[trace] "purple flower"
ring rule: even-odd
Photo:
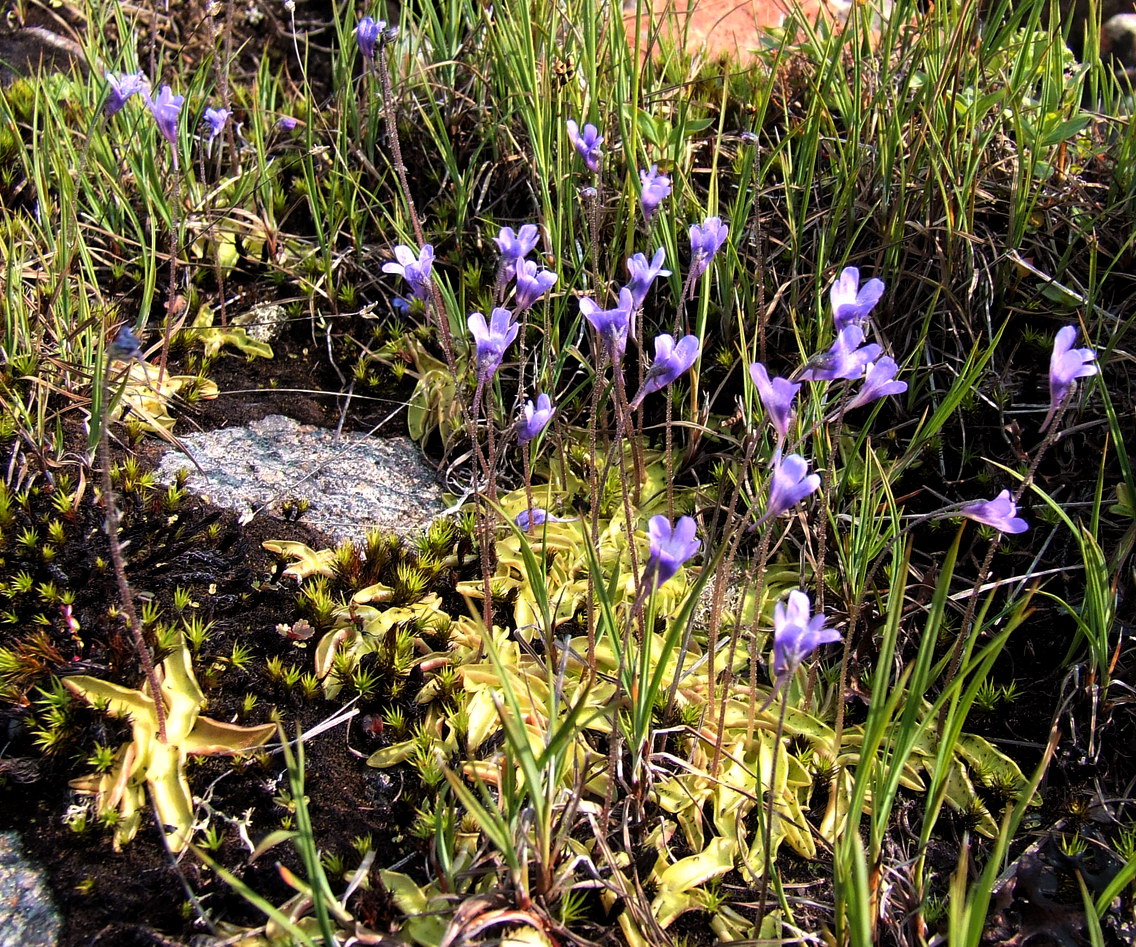
[[[538,395],[535,406],[531,400],[527,401],[523,408],[523,418],[520,422],[518,432],[518,444],[523,446],[536,437],[545,427],[555,412],[548,394],[544,393]]]
[[[658,171],[657,165],[653,164],[649,171],[640,169],[641,189],[641,204],[645,219],[648,223],[652,219],[662,201],[672,192],[671,182],[668,176]]]
[[[878,302],[884,292],[885,286],[881,280],[873,278],[860,289],[859,284],[859,270],[855,267],[846,267],[830,289],[830,298],[835,326],[838,332],[850,325],[862,323],[867,317]]]
[[[714,255],[726,240],[729,228],[723,224],[720,217],[708,217],[701,226],[695,224],[691,226],[689,231],[691,244],[691,280],[697,279],[704,273]]]
[[[134,359],[142,359],[141,343],[129,325],[122,325],[118,331],[108,350],[109,355],[113,358],[124,361]]]
[[[626,260],[626,267],[631,278],[627,286],[631,293],[633,304],[633,309],[637,310],[641,308],[648,292],[655,278],[659,276],[671,276],[671,271],[662,268],[666,255],[665,248],[660,247],[655,252],[649,264],[644,254],[638,253]]]
[[[1069,325],[1059,330],[1055,338],[1049,369],[1050,403],[1049,410],[1041,430],[1046,431],[1062,405],[1075,387],[1075,380],[1097,374],[1096,354],[1092,348],[1073,349],[1073,345],[1077,336],[1077,326]]]
[[[847,404],[845,410],[850,410],[867,404],[879,398],[904,392],[908,387],[906,382],[893,380],[899,369],[893,358],[885,356],[875,362],[868,364],[861,389]]]
[[[148,105],[162,135],[170,144],[176,146],[177,142],[177,123],[181,107],[184,101],[184,96],[180,95],[174,96],[169,85],[162,85],[156,100],[152,95],[148,100]]]
[[[645,590],[657,589],[675,575],[680,567],[700,550],[702,542],[695,537],[696,527],[694,519],[689,516],[682,516],[673,528],[665,515],[656,515],[649,520],[648,528],[649,540],[649,556],[644,568],[641,587]]]
[[[545,269],[538,272],[536,263],[531,261],[520,261],[515,275],[516,279],[515,307],[518,314],[527,309],[545,294],[557,282],[557,274],[551,270]]]
[[[414,296],[426,302],[430,295],[430,277],[434,254],[432,245],[427,244],[422,247],[417,259],[412,248],[405,245],[399,245],[394,248],[395,261],[384,263],[381,272],[401,275],[406,279]]]
[[[298,120],[291,116],[281,116],[277,121],[276,125],[278,129],[287,132],[294,131],[298,124]]]
[[[148,81],[142,72],[117,74],[107,72],[105,76],[108,86],[107,98],[104,103],[104,112],[107,117],[113,116],[123,108],[127,100],[136,93],[144,93],[148,87]]]
[[[757,388],[760,400],[770,420],[778,434],[779,441],[787,438],[793,410],[793,402],[802,385],[780,377],[770,378],[764,365],[758,361],[749,366],[749,373]]]
[[[497,244],[501,254],[501,276],[502,284],[514,275],[517,264],[527,256],[535,247],[539,238],[538,227],[534,224],[526,224],[521,227],[519,232],[515,233],[512,228],[507,226],[501,228],[497,237],[493,238]]]
[[[1009,490],[1004,488],[994,500],[972,502],[962,506],[961,515],[1005,533],[1016,534],[1026,531],[1029,527],[1025,520],[1017,516],[1017,507]]]
[[[562,523],[567,522],[574,522],[577,518],[560,518],[550,514],[545,509],[534,507],[529,510],[523,510],[515,517],[514,522],[520,529],[527,532],[530,527],[530,520],[532,526],[540,526],[548,522]]]
[[[855,379],[862,376],[867,364],[876,360],[882,352],[881,346],[875,343],[863,345],[864,335],[863,329],[858,324],[851,324],[840,330],[836,340],[829,351],[812,359],[798,377],[813,381],[822,381],[842,379]]]
[[[800,455],[792,454],[782,459],[779,450],[775,455],[766,511],[763,518],[766,519],[781,515],[818,489],[820,485],[820,477],[816,474],[808,474],[808,464]]]
[[[633,304],[630,291],[625,286],[619,293],[619,306],[610,310],[601,310],[594,300],[587,297],[579,299],[580,310],[591,324],[603,342],[606,350],[613,363],[619,365],[625,351]]]
[[[670,334],[661,334],[655,338],[655,358],[644,379],[643,385],[629,406],[633,409],[638,408],[646,396],[669,385],[692,366],[700,353],[700,341],[696,335],[686,335],[676,343]]]
[[[577,123],[569,118],[566,123],[567,130],[570,141],[588,168],[594,172],[599,172],[599,162],[602,155],[599,148],[604,139],[593,124],[585,124],[582,134]]]
[[[500,366],[505,349],[513,342],[519,332],[519,325],[514,322],[510,311],[499,306],[492,310],[490,322],[486,324],[485,317],[479,312],[472,313],[468,318],[467,325],[476,345],[477,372],[479,381],[488,382]]]
[[[373,61],[376,47],[386,27],[385,21],[376,20],[368,16],[361,19],[357,26],[355,33],[357,43],[366,63],[369,64]]]
[[[787,604],[780,602],[776,603],[774,613],[773,673],[776,681],[780,683],[795,671],[806,658],[820,646],[841,640],[841,635],[834,630],[824,627],[824,615],[810,616],[811,604],[807,595],[799,590],[790,591]]]
[[[204,121],[209,125],[210,131],[208,141],[211,143],[223,130],[231,113],[230,110],[223,108],[207,108],[204,113]]]

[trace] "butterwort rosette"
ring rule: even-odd
[[[749,366],[749,373],[757,388],[759,397],[771,424],[777,432],[779,442],[787,439],[793,413],[793,402],[802,385],[781,377],[770,378],[764,365],[758,361]]]
[[[885,356],[867,365],[862,386],[858,392],[847,404],[845,410],[851,410],[865,405],[880,398],[905,392],[908,387],[906,382],[895,380],[899,367],[890,356]]]
[[[1051,355],[1049,375],[1050,399],[1049,410],[1041,429],[1045,431],[1053,421],[1062,405],[1075,387],[1075,380],[1097,374],[1098,370],[1095,351],[1091,348],[1073,348],[1078,330],[1076,326],[1068,325],[1059,330],[1055,338],[1053,350]]]
[[[642,593],[657,589],[674,576],[682,565],[699,552],[702,542],[696,538],[696,524],[692,517],[683,515],[673,527],[665,515],[655,515],[648,523],[649,553],[642,577]]]
[[[670,195],[672,188],[670,177],[658,171],[658,165],[652,164],[649,170],[640,169],[641,189],[640,201],[645,219],[649,224],[662,202]]]
[[[1008,489],[1003,489],[995,499],[987,501],[976,501],[963,505],[960,512],[963,516],[1007,534],[1016,534],[1024,532],[1030,527],[1027,521],[1017,515],[1018,509],[1012,495]]]
[[[162,85],[157,96],[150,96],[147,101],[148,106],[163,137],[174,147],[177,143],[177,126],[180,110],[184,102],[184,95],[173,95],[169,85]]]
[[[569,140],[590,171],[598,173],[600,169],[600,159],[602,155],[599,147],[605,139],[599,134],[595,125],[589,123],[585,124],[582,131],[574,120],[568,119],[566,125]]]
[[[617,365],[621,362],[625,350],[633,307],[633,302],[630,291],[625,287],[620,291],[618,307],[603,311],[595,301],[587,297],[581,298],[579,303],[581,311],[595,330],[612,362]]]
[[[861,288],[859,270],[855,267],[846,267],[830,289],[830,300],[835,326],[838,332],[848,326],[864,322],[883,294],[886,285],[880,280],[875,278],[868,280]]]
[[[496,307],[492,311],[488,324],[482,312],[474,312],[468,317],[467,324],[475,343],[475,358],[477,366],[477,375],[480,382],[489,382],[500,366],[505,351],[518,335],[519,327],[510,311],[501,307]]]
[[[148,88],[148,80],[141,72],[116,74],[108,72],[105,76],[108,86],[107,97],[104,103],[104,113],[108,118],[121,111],[130,97],[136,94],[145,94]]]
[[[864,331],[859,325],[851,324],[840,331],[835,342],[828,351],[810,361],[798,376],[809,381],[829,381],[841,379],[857,379],[863,375],[868,363],[878,360],[883,348],[877,343],[864,344]]]
[[[729,228],[717,216],[707,218],[702,225],[692,224],[689,231],[691,247],[691,279],[697,279],[705,272],[714,256],[726,240]]]
[[[782,458],[779,450],[775,454],[769,489],[769,495],[764,519],[772,518],[787,512],[818,489],[820,485],[820,475],[808,473],[808,464],[800,455],[791,454]]]
[[[523,260],[517,264],[515,276],[516,281],[515,302],[515,307],[518,314],[529,308],[545,294],[557,281],[557,274],[551,270],[545,269],[538,270],[536,262]]]
[[[383,264],[382,269],[384,273],[402,275],[410,286],[412,296],[424,301],[430,297],[430,276],[434,259],[434,247],[426,243],[416,256],[411,246],[399,245],[394,248],[395,260]]]
[[[547,393],[542,393],[538,395],[535,405],[532,400],[527,401],[522,410],[522,417],[519,423],[518,432],[518,444],[523,446],[536,437],[547,425],[556,411]]]
[[[493,238],[499,249],[501,256],[500,265],[501,279],[505,281],[513,277],[518,264],[535,248],[539,238],[539,232],[536,224],[524,224],[517,233],[509,226],[501,227],[497,237]]]
[[[655,358],[644,379],[643,385],[630,404],[631,409],[637,409],[647,395],[660,390],[671,384],[680,376],[690,369],[699,356],[700,350],[700,341],[696,335],[686,335],[676,343],[671,334],[661,334],[655,338]]]
[[[655,252],[652,258],[649,262],[644,254],[638,253],[627,259],[626,268],[631,278],[627,288],[631,294],[634,310],[641,309],[651,285],[658,276],[671,276],[671,271],[662,268],[666,255],[666,248],[660,247]]]
[[[798,590],[790,591],[787,603],[778,602],[775,606],[774,617],[773,672],[776,683],[780,685],[799,668],[803,661],[820,646],[842,640],[837,631],[825,627],[824,615],[811,616],[811,604],[807,594]]]

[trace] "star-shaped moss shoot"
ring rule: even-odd
[[[189,652],[184,644],[169,655],[158,668],[162,696],[166,711],[166,743],[160,742],[154,700],[146,693],[85,675],[66,677],[63,682],[75,695],[115,717],[130,719],[134,739],[120,747],[111,770],[70,781],[72,789],[97,796],[98,815],[118,811],[114,842],[116,851],[135,836],[146,804],[146,787],[149,787],[169,849],[179,853],[189,844],[194,822],[193,799],[186,775],[186,760],[189,755],[237,755],[262,745],[277,731],[274,723],[250,728],[218,721],[199,715],[206,702],[192,670]]]

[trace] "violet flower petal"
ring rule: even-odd
[[[506,309],[497,307],[492,310],[490,321],[487,325],[484,315],[479,312],[474,312],[468,317],[467,325],[475,343],[475,356],[478,380],[483,383],[490,381],[500,366],[505,350],[515,339],[519,330],[519,325],[512,321],[512,313]]]
[[[657,589],[675,575],[681,566],[701,549],[701,541],[696,538],[696,523],[690,516],[682,516],[673,527],[665,515],[658,515],[651,518],[648,525],[649,545],[649,554],[642,576],[642,588],[647,591]]]
[[[1029,527],[1027,521],[1017,515],[1018,509],[1009,490],[1004,488],[994,500],[970,502],[961,508],[961,515],[1005,533],[1014,534],[1025,532]]]
[[[905,392],[908,387],[906,382],[893,380],[899,369],[893,358],[885,356],[867,365],[861,390],[846,404],[845,410],[851,410],[883,397]]]
[[[1091,348],[1073,349],[1073,344],[1076,340],[1078,330],[1076,326],[1070,325],[1060,329],[1056,335],[1051,356],[1049,373],[1050,403],[1049,410],[1042,426],[1043,432],[1049,427],[1061,406],[1074,388],[1076,379],[1092,376],[1099,372],[1095,351]]]
[[[774,613],[773,673],[776,680],[782,682],[797,669],[806,658],[821,645],[841,641],[841,636],[837,631],[825,627],[823,614],[810,617],[811,604],[807,595],[798,589],[789,593],[788,603],[776,602]]]
[[[782,515],[820,487],[820,475],[808,473],[808,464],[800,455],[792,454],[781,459],[779,452],[775,456],[764,519]]]
[[[758,361],[749,366],[750,375],[758,390],[759,397],[772,425],[778,433],[778,441],[787,439],[792,417],[794,400],[802,385],[781,377],[770,378],[764,365]]]
[[[519,422],[518,435],[518,444],[522,446],[526,444],[538,435],[549,422],[555,411],[548,394],[542,392],[537,398],[535,405],[531,400],[527,401],[523,408],[523,419]]]
[[[830,289],[830,299],[835,326],[838,332],[850,325],[861,323],[865,320],[882,296],[885,286],[881,280],[873,278],[862,287],[859,286],[859,270],[855,267],[846,267]]]
[[[670,195],[672,188],[670,178],[666,175],[658,171],[657,165],[653,164],[649,170],[640,170],[641,188],[640,200],[645,219],[649,224],[663,200]]]
[[[701,226],[695,224],[690,227],[689,231],[691,246],[691,279],[697,279],[705,272],[714,256],[727,238],[729,229],[727,225],[723,224],[720,217],[708,217]]]
[[[646,396],[671,384],[694,364],[700,354],[700,341],[696,335],[686,335],[676,343],[670,334],[661,334],[655,338],[655,358],[644,379],[643,385],[630,404],[631,409],[637,409]]]

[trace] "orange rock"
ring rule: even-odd
[[[824,19],[842,23],[850,4],[845,0],[713,0],[643,0],[640,30],[642,49],[645,55],[653,51],[658,37],[680,43],[685,35],[685,48],[692,54],[700,51],[714,58],[725,56],[745,60],[760,43],[760,34],[781,25],[794,7],[801,18],[814,23]],[[622,15],[629,38],[634,37],[636,14],[635,0],[626,0]]]

